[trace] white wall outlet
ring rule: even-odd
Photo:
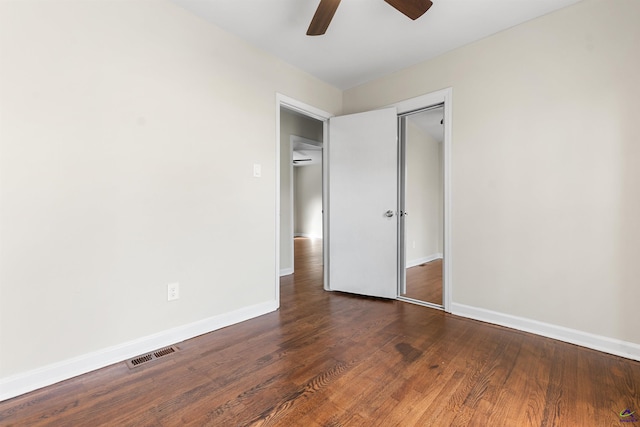
[[[172,283],[168,284],[168,301],[176,300],[180,298],[179,291],[179,282],[174,282],[176,283]]]
[[[261,177],[261,164],[254,164],[253,167],[253,176],[256,177]]]

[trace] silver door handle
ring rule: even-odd
[[[394,216],[394,212],[391,210],[387,210],[389,211],[386,211],[384,215],[386,216],[384,217],[390,218]]]

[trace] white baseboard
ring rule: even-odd
[[[278,309],[278,302],[274,300],[215,316],[118,345],[22,373],[0,379],[0,401],[8,399],[110,365],[164,347],[237,323],[269,313]]]
[[[294,269],[292,268],[283,268],[285,269],[280,269],[279,274],[281,277],[284,276],[289,275],[294,273]]]
[[[640,344],[620,340],[542,322],[484,309],[457,303],[451,303],[451,313],[460,316],[539,335],[626,358],[640,361]]]
[[[416,266],[433,261],[437,259],[442,259],[444,254],[440,253],[436,253],[425,257],[407,261],[406,266],[406,268],[410,268]]]

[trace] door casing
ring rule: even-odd
[[[451,313],[451,307],[453,287],[452,274],[452,225],[451,221],[452,201],[452,171],[451,167],[452,161],[452,105],[453,89],[449,87],[438,91],[412,98],[390,105],[396,107],[400,116],[411,112],[421,110],[442,103],[444,107],[444,130],[443,153],[444,209],[443,217],[444,221],[443,254],[443,310]],[[398,280],[398,287],[402,282]],[[397,295],[400,295],[400,288]]]
[[[276,92],[276,127],[275,144],[276,162],[275,166],[276,186],[275,220],[276,218],[275,231],[275,271],[274,290],[278,308],[280,304],[280,247],[281,243],[280,238],[280,170],[282,166],[280,160],[280,109],[283,107],[300,113],[306,116],[323,122],[323,146],[326,146],[328,139],[328,119],[334,115],[332,114],[295,99]],[[328,220],[327,215],[323,215],[323,253],[327,254],[327,240]],[[328,262],[324,262],[324,286],[327,290]],[[326,175],[323,170],[323,207],[326,199]],[[326,165],[327,160],[325,150],[323,150],[323,165]]]

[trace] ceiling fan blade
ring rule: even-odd
[[[306,34],[310,36],[321,35],[325,33],[340,3],[340,0],[321,0],[319,5],[313,17]]]
[[[413,20],[415,20],[424,14],[432,5],[432,1],[428,0],[384,0],[389,4],[408,17]]]

